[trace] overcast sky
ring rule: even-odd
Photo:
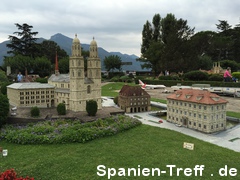
[[[8,35],[12,35],[17,29],[15,23],[21,24],[26,23],[33,26],[32,31],[39,31],[38,38],[42,37],[48,40],[53,34],[60,33],[69,37],[73,38],[76,32],[81,43],[89,44],[94,36],[99,46],[110,52],[117,51],[128,54],[140,55],[141,37],[143,26],[148,19],[151,22],[154,15],[159,13],[162,18],[169,13],[174,14],[177,19],[181,18],[188,21],[188,25],[192,28],[195,28],[195,32],[209,30],[217,31],[216,26],[219,20],[227,20],[230,25],[234,26],[240,22],[240,0],[1,0],[0,7],[0,43],[8,39]]]

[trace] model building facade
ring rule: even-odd
[[[187,89],[183,89],[175,92],[167,97],[167,121],[181,125],[190,128],[207,133],[211,133],[223,130],[226,128],[226,109],[227,101],[215,94],[202,90]]]
[[[150,95],[144,90],[139,86],[134,86],[124,85],[120,91],[119,93],[118,100],[118,104],[120,107],[122,109],[127,113],[144,112],[149,111],[151,110],[150,101]]]

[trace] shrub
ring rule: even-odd
[[[58,116],[59,115],[66,115],[66,107],[64,103],[59,103],[57,107]]]
[[[161,80],[180,80],[180,79],[179,75],[175,73],[171,73],[171,75],[167,76],[159,76],[158,79]]]
[[[130,79],[129,76],[125,75],[127,76],[122,76],[119,78],[121,82],[126,82]]]
[[[223,81],[223,76],[218,74],[213,74],[209,76],[209,81]]]
[[[118,116],[112,116],[103,120],[104,119],[99,119],[93,122],[81,123],[81,121],[73,120],[63,120],[47,121],[39,122],[34,125],[16,126],[6,125],[0,133],[0,140],[5,140],[12,143],[23,144],[35,144],[70,143],[77,142],[82,143],[102,137],[114,135],[121,132],[137,126],[143,123],[139,120],[131,118],[127,116],[120,115]]]
[[[6,95],[4,95],[0,93],[0,128],[4,123],[5,125],[8,116],[9,110],[9,101]]]
[[[198,70],[196,71],[191,71],[187,73],[184,74],[183,77],[185,80],[200,81],[208,80],[208,74],[204,72]]]
[[[118,97],[117,95],[114,99],[114,102],[117,106],[118,104]]]
[[[31,117],[39,117],[40,113],[40,111],[38,107],[36,106],[34,107],[32,107],[31,110]]]
[[[159,76],[159,78],[157,79],[162,80],[173,80],[172,76]]]
[[[119,77],[117,76],[113,77],[110,79],[110,82],[119,82]]]
[[[36,82],[43,83],[48,83],[48,78],[36,78]]]
[[[108,75],[109,78],[112,78],[118,76],[119,77],[124,76],[124,73],[122,72],[109,72]]]
[[[89,116],[95,116],[97,112],[98,107],[97,102],[93,100],[89,100],[88,102],[87,100],[86,109],[86,110]]]
[[[240,72],[234,72],[233,71],[232,76],[238,79],[239,82],[240,78]]]
[[[6,82],[4,82],[0,84],[1,89],[1,93],[5,95],[7,95],[7,86],[11,84],[12,83]]]
[[[134,78],[134,75],[131,73],[129,73],[128,77],[130,78]]]

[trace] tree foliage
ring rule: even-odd
[[[34,73],[39,74],[40,77],[44,77],[49,75],[51,71],[51,62],[45,57],[38,57],[34,60],[33,65],[33,72],[36,72]]]
[[[231,30],[231,25],[229,25],[229,23],[225,20],[218,20],[219,22],[219,24],[216,24],[217,28],[219,31],[220,32],[225,32],[229,30],[230,28]]]
[[[44,77],[49,75],[51,71],[51,62],[45,57],[37,57],[34,59],[31,58],[31,57],[19,55],[18,55],[11,57],[7,57],[4,59],[4,63],[3,67],[5,68],[8,66],[12,67],[11,68],[12,73],[18,74],[16,73],[20,72],[23,74],[25,74],[26,69],[29,75],[29,73],[39,74],[40,77]]]
[[[15,24],[19,31],[17,31],[13,33],[15,35],[9,35],[10,43],[6,46],[12,50],[8,51],[9,54],[18,55],[28,56],[31,57],[35,57],[37,52],[38,46],[36,42],[37,38],[34,37],[39,33],[37,32],[32,32],[32,28],[34,27],[25,23],[21,25],[17,23],[15,23]]]
[[[18,55],[11,57],[7,57],[4,59],[4,63],[3,67],[6,68],[8,66],[12,67],[11,68],[12,73],[18,74],[18,72],[22,72],[20,73],[25,74],[25,70],[29,71],[28,72],[28,73],[33,71],[34,64],[34,60],[30,57],[29,56],[25,56],[18,54],[20,55]]]
[[[14,35],[9,35],[10,43],[6,45],[11,50],[8,52],[11,56],[4,58],[4,63],[3,68],[10,66],[13,73],[17,74],[20,71],[23,75],[26,69],[28,73],[38,74],[42,77],[48,76],[53,70],[53,64],[55,64],[56,53],[57,51],[58,58],[61,59],[68,57],[68,56],[65,50],[61,49],[59,45],[54,41],[46,40],[40,43],[35,42],[39,39],[34,37],[39,33],[37,32],[32,32],[33,26],[26,24],[26,23],[21,25],[17,23],[15,24],[19,31],[13,33]]]
[[[235,61],[231,60],[222,60],[221,62],[220,60],[221,67],[225,69],[227,69],[227,67],[230,67],[232,72],[237,71],[238,71],[239,68],[240,70],[240,64]]]
[[[197,70],[195,71],[191,71],[184,74],[184,78],[185,80],[200,81],[208,80],[208,74],[204,72]]]
[[[8,82],[8,79],[5,72],[0,69],[0,82]]]
[[[0,93],[0,127],[1,129],[2,125],[6,123],[9,112],[9,108],[10,104],[9,106],[9,101],[6,95],[4,95]]]
[[[122,64],[121,57],[120,57],[116,55],[111,55],[107,57],[105,57],[104,62],[105,69],[108,71],[113,71],[115,69],[119,70],[120,72]]]
[[[230,60],[240,63],[240,23],[234,27],[224,20],[218,20],[218,25],[216,23],[217,31],[201,31],[194,34],[194,28],[190,28],[187,24],[187,20],[183,20],[182,18],[178,19],[172,14],[168,14],[163,19],[159,14],[155,14],[151,23],[147,20],[143,27],[142,34],[141,57],[137,60],[143,62],[142,68],[151,68],[155,75],[166,70],[173,72],[187,72],[193,70],[204,69],[208,70],[212,68],[212,63],[217,61]],[[235,65],[235,69],[239,68],[239,65]]]
[[[173,14],[167,14],[166,18],[161,18],[160,14],[155,14],[152,21],[152,25],[148,20],[143,27],[142,35],[141,56],[138,60],[144,63],[142,66],[144,68],[152,68],[155,75],[165,70],[176,71],[181,68],[186,67],[190,58],[185,42],[188,41],[194,32],[194,29],[192,29],[187,25],[187,21],[182,19],[176,19]]]
[[[39,52],[38,56],[41,57],[46,57],[49,61],[50,59],[51,64],[54,64],[55,62],[56,54],[57,52],[58,59],[64,58],[69,56],[67,55],[66,51],[61,48],[60,47],[56,42],[48,40],[46,40],[39,44],[40,49],[39,47]]]
[[[64,57],[66,58],[59,59],[58,66],[59,64],[59,71],[64,74],[70,73],[69,72],[69,58],[68,57]]]
[[[10,82],[1,82],[0,85],[0,95],[2,92],[3,95],[7,95],[7,86],[11,84]]]

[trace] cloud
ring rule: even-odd
[[[108,51],[119,51],[124,53],[140,55],[141,34],[143,26],[148,19],[151,23],[154,14],[159,13],[163,19],[169,13],[174,14],[177,19],[181,18],[188,21],[188,25],[192,28],[195,27],[195,31],[200,31],[211,30],[216,31],[216,25],[219,20],[227,20],[231,25],[235,26],[239,21],[239,14],[240,0],[223,0],[219,1],[205,0],[176,0],[172,1],[166,0],[133,0],[135,1],[123,0],[119,1],[107,0],[98,1],[94,0],[73,0],[69,1],[63,0],[43,0],[39,1],[27,0],[22,1],[18,0],[2,0],[0,8],[0,41],[7,40],[8,36],[17,30],[14,23],[26,23],[33,26],[33,31],[39,32],[39,37],[49,38],[56,33],[60,33],[73,38],[76,32],[82,43],[89,43],[94,35],[99,45]]]

